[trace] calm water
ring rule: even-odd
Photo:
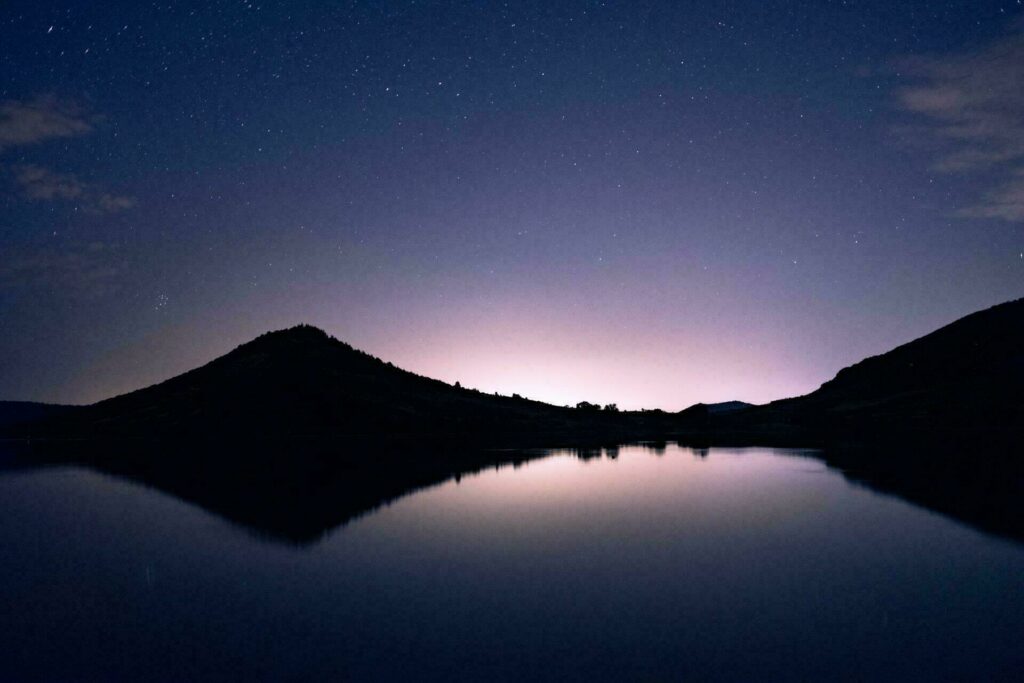
[[[902,501],[855,485],[800,452],[761,449],[696,451],[671,446],[663,451],[624,446],[615,458],[579,459],[567,453],[466,477],[424,490],[331,532],[320,543],[299,547],[271,540],[152,489],[75,467],[17,471],[0,475],[0,680],[511,680],[1022,680],[1024,662],[1024,546],[990,536]]]

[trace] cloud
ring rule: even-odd
[[[114,213],[134,207],[136,203],[133,197],[112,194],[100,190],[93,185],[82,181],[72,174],[58,173],[37,165],[21,165],[14,168],[14,180],[25,198],[36,201],[66,200],[75,202],[85,211],[96,213]]]
[[[1024,222],[1024,169],[1018,168],[1014,178],[1003,185],[987,193],[982,202],[957,212],[964,217],[985,218],[997,218],[1013,222]]]
[[[84,135],[93,132],[93,122],[77,104],[47,95],[24,101],[8,100],[0,102],[0,152],[17,147],[31,146],[50,140]],[[136,205],[136,200],[129,196],[111,193],[81,180],[73,174],[56,172],[40,166],[28,164],[13,167],[15,183],[22,197],[34,201],[73,201],[83,210],[92,213],[114,213],[129,209]]]
[[[95,300],[112,294],[120,290],[120,278],[123,268],[122,263],[118,260],[115,248],[102,242],[94,242],[82,245],[77,245],[62,251],[48,249],[7,257],[0,265],[0,288],[27,288],[35,292],[42,288],[48,288],[70,299]]]
[[[108,213],[113,213],[132,208],[138,203],[135,198],[125,195],[117,195],[106,193],[102,193],[96,199],[96,206],[101,210]]]
[[[42,96],[29,101],[6,100],[0,103],[0,151],[13,147],[31,145],[55,138],[64,138],[78,136],[91,132],[93,128],[91,122],[85,117],[81,108],[71,102],[63,102],[51,96]]]
[[[74,176],[70,174],[60,174],[38,166],[26,165],[15,168],[15,181],[21,189],[24,196],[32,200],[75,199],[82,197],[85,193],[85,185]]]
[[[994,188],[984,194],[976,204],[957,212],[964,217],[993,218],[1016,222],[1024,220],[1024,33],[1018,33],[975,51],[942,57],[913,57],[902,62],[902,71],[914,81],[896,92],[898,106],[922,120],[924,132],[936,150],[935,170],[950,173],[986,173],[994,179]]]

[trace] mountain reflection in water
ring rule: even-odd
[[[1010,536],[1019,511],[1004,507],[1006,524],[998,524],[999,487],[985,505],[943,493],[939,486],[905,488],[898,469],[878,473],[886,488],[948,513],[939,515],[843,477],[814,450],[684,448],[674,442],[556,450],[441,453],[427,449],[342,449],[337,444],[273,449],[198,450],[94,454],[92,466],[56,463],[44,468],[8,453],[0,484],[0,569],[2,680],[781,680],[1015,680],[1022,667],[1018,635],[1024,631],[1024,545],[957,524],[949,516],[976,513],[973,523]],[[961,491],[981,490],[983,478],[969,478],[925,452],[933,473],[957,479]]]
[[[491,468],[516,467],[528,461],[555,455],[570,455],[584,462],[598,458],[617,459],[622,448],[638,449],[662,457],[668,448],[706,458],[710,449],[661,440],[628,445],[590,445],[573,448],[484,450],[460,446],[373,444],[318,440],[295,440],[281,443],[239,444],[212,443],[120,445],[117,449],[75,446],[45,451],[7,448],[7,468],[30,467],[39,462],[74,463],[145,485],[194,504],[270,539],[297,545],[315,543],[333,529],[418,490]],[[854,482],[942,513],[987,532],[1024,541],[1024,468],[1017,453],[1008,448],[941,448],[935,444],[785,450],[824,462]]]

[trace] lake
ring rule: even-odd
[[[559,451],[518,465],[493,468],[417,491],[301,544],[284,542],[147,486],[75,466],[5,470],[0,478],[0,679],[6,681],[149,680],[398,680],[465,681],[610,680],[1021,680],[1024,673],[1024,546],[852,482],[805,451],[757,448],[694,450],[674,445],[653,448],[640,445],[586,452]]]

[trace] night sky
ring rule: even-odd
[[[84,403],[156,382],[204,362],[265,331],[305,322],[407,369],[467,386],[561,403],[588,401],[677,410],[700,400],[764,401],[811,391],[845,365],[898,345],[972,311],[1024,295],[1024,8],[1018,0],[947,2],[370,2],[8,2],[0,5],[0,398]]]

